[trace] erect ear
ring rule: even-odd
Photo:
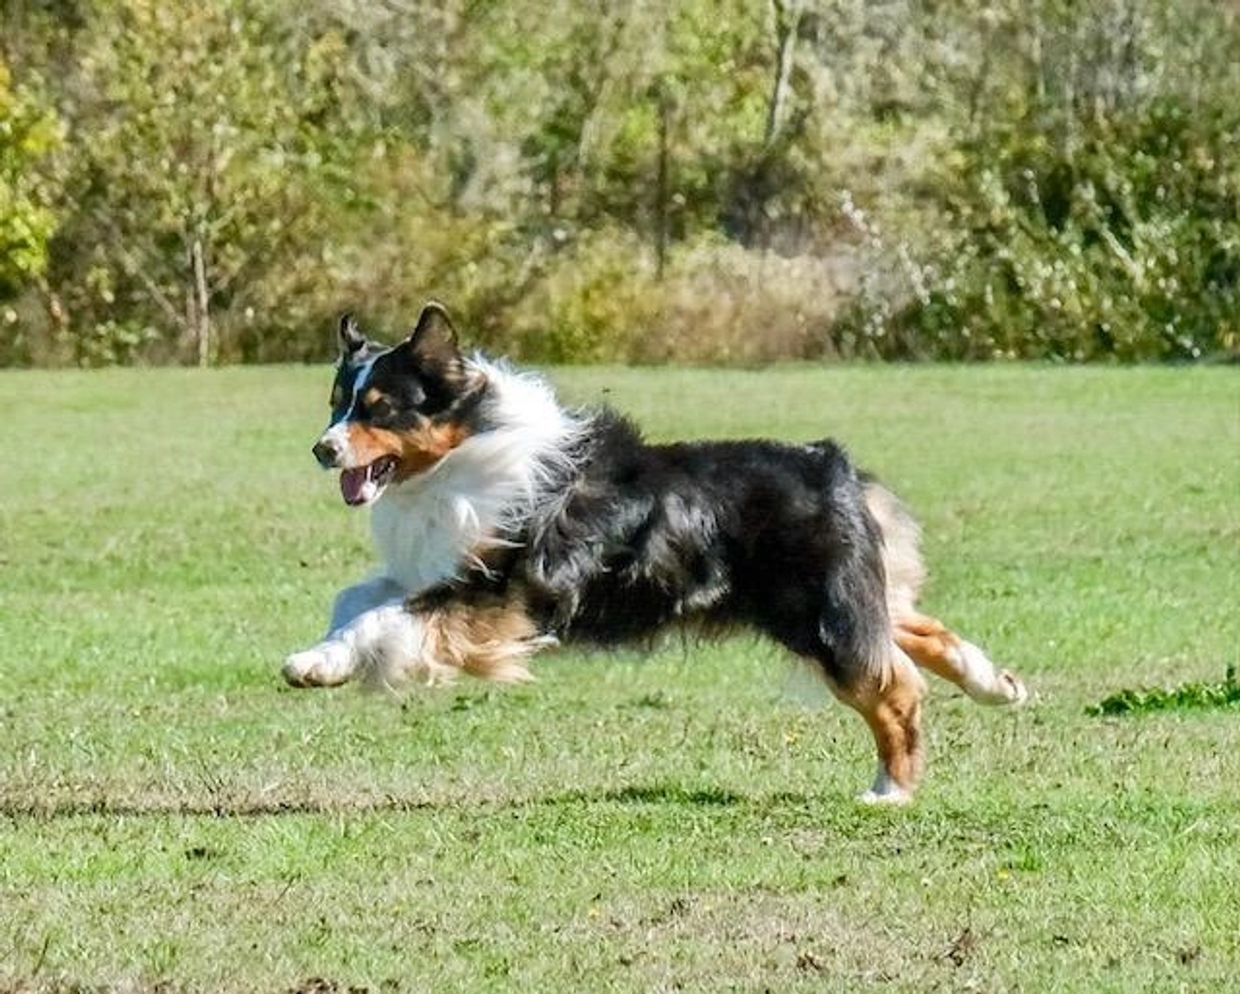
[[[353,317],[349,312],[340,317],[338,329],[338,336],[341,352],[344,357],[348,357],[356,353],[365,346],[366,340]]]
[[[424,362],[450,368],[459,365],[460,355],[455,330],[443,305],[435,301],[430,301],[424,307],[408,340],[408,346],[418,358]]]

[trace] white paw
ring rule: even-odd
[[[870,788],[858,796],[858,801],[863,804],[870,805],[898,806],[911,803],[913,796],[910,792],[901,788],[896,788],[880,791]]]
[[[1007,670],[1002,670],[997,675],[997,684],[1002,686],[1005,696],[1003,703],[1014,705],[1021,705],[1029,699],[1029,693],[1023,681],[1014,674]]]
[[[324,642],[310,649],[290,655],[283,665],[282,674],[287,683],[296,687],[333,686],[346,682],[353,673],[353,654],[349,647],[339,642]]]
[[[995,706],[1023,704],[1028,698],[1028,691],[1021,679],[1007,670],[997,670],[979,647],[968,642],[962,642],[959,649],[966,675],[966,681],[963,688],[972,699],[982,704]]]
[[[893,779],[880,764],[874,782],[871,788],[858,796],[858,802],[868,805],[903,805],[911,802],[913,798],[912,791],[902,786]]]

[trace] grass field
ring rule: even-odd
[[[1240,971],[1240,711],[1190,710],[1102,719],[1083,709],[1118,688],[1220,678],[1240,647],[1240,376],[1228,369],[790,368],[762,372],[563,370],[554,377],[574,400],[607,400],[638,416],[655,435],[838,437],[909,499],[924,521],[933,576],[926,605],[1026,678],[1037,699],[1023,711],[983,710],[937,682],[926,712],[930,772],[913,807],[872,811],[853,802],[873,771],[869,733],[769,646],[748,640],[611,657],[547,656],[534,686],[499,691],[474,683],[397,702],[353,691],[291,692],[277,678],[282,656],[318,637],[333,590],[369,567],[366,520],[341,505],[333,476],[316,472],[308,449],[326,414],[328,371],[301,368],[0,374],[8,446],[0,486],[0,990],[395,991],[1234,991]]]

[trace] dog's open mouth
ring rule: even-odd
[[[397,467],[397,458],[388,454],[363,467],[343,470],[340,477],[340,488],[344,501],[351,506],[361,506],[372,502],[378,498],[395,474]]]

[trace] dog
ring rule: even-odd
[[[710,632],[740,627],[755,629],[812,663],[835,695],[864,718],[876,742],[879,771],[864,801],[894,803],[910,800],[922,770],[921,709],[925,686],[919,667],[946,679],[983,704],[1017,704],[1028,696],[1020,678],[994,666],[983,651],[915,607],[925,577],[916,522],[889,488],[855,468],[844,451],[830,439],[795,445],[765,440],[647,444],[630,421],[608,409],[569,410],[542,378],[478,354],[465,356],[445,308],[431,301],[407,339],[389,348],[368,339],[350,316],[341,320],[330,424],[312,448],[321,467],[340,471],[341,496],[350,507],[370,507],[373,536],[383,564],[374,575],[337,595],[325,639],[287,658],[282,675],[294,687],[323,687],[359,680],[387,687],[444,683],[463,673],[503,683],[528,680],[530,656],[552,644],[617,646],[686,624]]]

